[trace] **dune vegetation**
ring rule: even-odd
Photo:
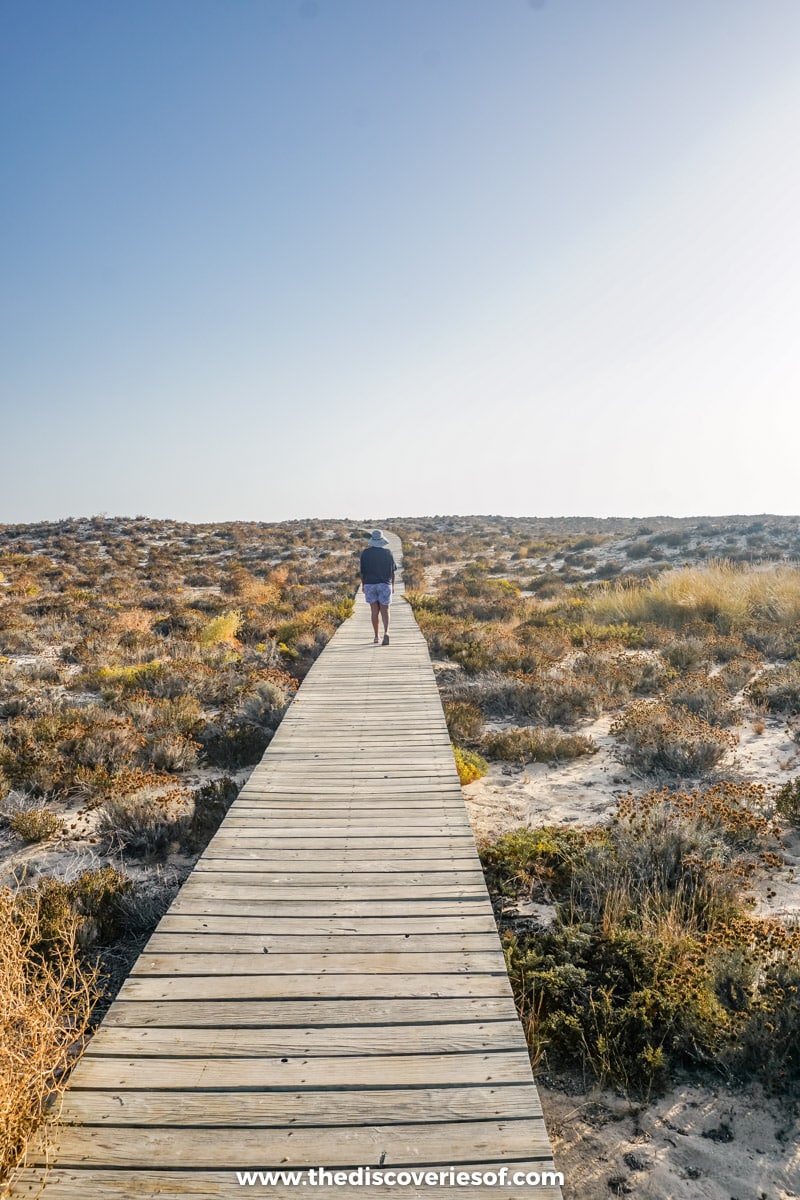
[[[482,835],[481,852],[505,945],[509,971],[537,1070],[551,1078],[567,1073],[646,1095],[686,1070],[739,1080],[757,1077],[779,1091],[800,1086],[800,885],[796,873],[800,757],[790,749],[800,741],[800,521],[792,518],[627,521],[531,520],[478,517],[402,522],[409,599],[434,659],[451,739],[487,759],[488,778],[467,784],[466,798],[486,784],[475,821],[494,803],[500,834]],[[539,813],[568,787],[573,798],[569,825],[519,820],[528,796],[535,797]],[[782,879],[782,910],[772,916],[768,905]],[[502,787],[507,785],[515,805],[502,810]]]

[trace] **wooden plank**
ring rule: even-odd
[[[162,924],[148,942],[142,957],[154,955],[194,954],[235,956],[271,953],[283,960],[287,953],[321,956],[323,960],[343,954],[362,956],[366,954],[409,953],[439,956],[443,953],[481,952],[495,954],[497,941],[496,929],[487,933],[457,932],[434,934],[402,934],[390,935],[379,932],[361,935],[349,933],[326,935],[261,932],[246,934],[165,931]]]
[[[399,867],[392,871],[375,869],[374,864],[368,864],[361,870],[352,865],[348,871],[333,872],[329,871],[304,872],[293,870],[256,869],[242,870],[209,865],[201,872],[197,872],[195,877],[204,889],[218,883],[238,887],[263,886],[269,888],[276,886],[304,889],[331,886],[349,890],[353,886],[371,888],[389,886],[413,889],[418,895],[430,886],[445,885],[450,887],[478,888],[485,886],[483,873],[478,869],[465,869],[454,864],[437,864],[437,869],[421,870],[406,870]]]
[[[492,1052],[508,1049],[526,1050],[519,1020],[499,1021],[473,1021],[456,1024],[389,1026],[341,1026],[319,1029],[185,1029],[181,1027],[101,1028],[92,1040],[90,1054],[139,1057],[189,1056],[209,1058],[250,1056],[315,1055],[334,1057],[345,1055],[397,1054],[413,1046],[415,1054],[438,1054],[486,1050],[490,1044]]]
[[[255,897],[213,898],[199,894],[195,896],[185,895],[182,890],[170,908],[170,914],[244,915],[258,917],[273,916],[288,921],[295,917],[329,917],[338,919],[362,916],[405,917],[424,917],[436,914],[443,916],[485,918],[489,911],[485,897],[469,898],[459,897],[439,898],[434,905],[430,899],[421,899],[412,895],[396,899],[376,900],[372,897],[344,900],[341,895],[331,899],[299,900],[286,896],[266,897],[259,893]]]
[[[321,815],[337,815],[358,816],[371,820],[373,812],[387,818],[405,815],[424,816],[430,823],[431,794],[427,789],[422,797],[414,793],[396,797],[383,797],[377,801],[367,794],[354,793],[352,789],[326,798],[316,794],[297,793],[293,795],[276,792],[276,798],[266,797],[258,801],[249,800],[245,805],[236,805],[229,810],[231,815],[241,818],[247,816],[261,818],[265,816],[273,818],[283,815],[303,821],[310,819],[318,820]],[[463,816],[463,800],[459,797],[442,797],[436,802],[451,815]]]
[[[508,993],[499,997],[387,998],[352,999],[327,997],[316,1000],[289,999],[283,998],[252,1001],[236,997],[218,1000],[204,996],[185,1001],[173,1000],[164,1001],[127,999],[122,993],[113,1003],[102,1025],[137,1027],[160,1025],[194,1028],[297,1028],[328,1027],[357,1024],[366,1027],[392,1024],[398,1027],[426,1022],[435,1024],[504,1019],[508,1017]]]
[[[374,831],[371,835],[355,834],[348,830],[325,833],[291,830],[277,836],[274,829],[223,831],[214,838],[214,853],[239,849],[260,851],[271,850],[278,856],[293,850],[312,852],[325,850],[348,854],[350,858],[366,857],[373,852],[377,857],[423,850],[423,857],[437,857],[458,850],[461,855],[475,853],[475,843],[470,832],[455,830],[437,834],[417,833],[400,837],[392,831],[378,833]]]
[[[449,831],[449,823],[444,819],[436,828],[420,820],[413,824],[408,821],[401,823],[377,820],[369,825],[362,823],[349,823],[345,820],[338,821],[322,816],[315,824],[312,836],[316,838],[336,836],[354,838],[374,839],[379,836],[401,839],[408,837],[423,837],[428,830],[431,836],[440,837],[443,830]],[[266,818],[260,821],[256,818],[246,818],[226,823],[226,832],[236,830],[244,835],[248,832],[274,838],[284,837],[296,840],[304,833],[297,826],[271,822]],[[453,822],[453,832],[460,832],[459,826]]]
[[[529,1059],[516,1051],[500,1050],[446,1054],[397,1054],[358,1056],[256,1056],[200,1059],[171,1056],[141,1058],[85,1055],[74,1072],[74,1087],[147,1090],[178,1089],[182,1090],[292,1088],[336,1088],[428,1085],[481,1085],[531,1082]]]
[[[129,976],[119,994],[126,999],[191,1000],[201,993],[204,999],[247,999],[384,998],[388,997],[413,998],[488,996],[511,996],[507,974],[499,971],[491,974],[399,974],[377,975],[371,973],[288,976],[284,975],[172,976]]]
[[[140,955],[131,972],[131,976],[212,976],[234,972],[238,975],[285,975],[294,976],[336,974],[438,974],[445,972],[460,974],[468,972],[489,973],[505,970],[496,952],[415,953],[407,949],[399,952],[339,953],[313,955],[260,950],[254,953],[225,954],[185,953],[153,954],[146,952]]]
[[[404,888],[402,884],[379,886],[359,886],[344,882],[340,885],[318,886],[306,885],[297,891],[305,903],[328,900],[333,901],[360,900],[367,902],[402,900],[404,895],[410,893],[418,903],[443,899],[483,899],[481,892],[482,885],[454,884],[430,885]],[[279,895],[284,897],[285,903],[293,903],[288,888],[282,884],[277,884],[272,887],[255,885],[237,885],[214,879],[191,877],[184,887],[188,897],[203,896],[213,911],[215,900],[236,899],[247,901]]]
[[[385,939],[387,947],[391,947],[393,938],[443,935],[460,938],[486,934],[496,942],[497,932],[493,917],[485,913],[468,917],[428,915],[424,916],[384,916],[362,915],[346,918],[321,915],[300,916],[292,911],[277,921],[268,917],[241,915],[182,914],[172,910],[162,918],[154,937],[203,932],[209,937],[220,933],[236,935],[267,936],[272,938],[302,941],[304,950],[308,943],[306,938],[356,937],[379,936]]]
[[[195,871],[218,870],[242,871],[288,869],[304,872],[330,872],[335,865],[339,865],[343,873],[358,870],[366,864],[373,871],[387,872],[434,869],[455,865],[462,869],[473,868],[478,861],[474,851],[445,852],[437,851],[424,854],[420,851],[399,852],[395,850],[335,851],[319,851],[312,857],[309,852],[302,849],[274,852],[230,847],[217,849],[214,854],[203,856],[194,867]]]
[[[420,1124],[395,1123],[341,1126],[321,1144],[320,1130],[299,1127],[293,1130],[271,1129],[267,1140],[262,1131],[238,1127],[226,1129],[224,1137],[199,1137],[194,1129],[147,1127],[143,1129],[120,1127],[93,1127],[91,1138],[68,1126],[61,1131],[56,1160],[57,1166],[69,1165],[115,1167],[138,1161],[144,1154],[163,1168],[224,1169],[235,1170],[245,1163],[260,1162],[282,1167],[317,1165],[321,1154],[327,1166],[390,1166],[426,1161],[479,1163],[487,1159],[535,1159],[537,1154],[547,1162],[552,1157],[542,1121],[537,1118],[513,1118],[500,1121],[482,1120]]]
[[[424,1088],[405,1089],[389,1088],[352,1089],[338,1093],[334,1107],[326,1091],[181,1091],[176,1089],[160,1091],[126,1090],[118,1100],[114,1091],[72,1088],[65,1096],[59,1118],[71,1122],[200,1127],[223,1122],[226,1126],[267,1128],[341,1125],[388,1121],[403,1115],[417,1122],[435,1122],[443,1120],[506,1119],[517,1117],[541,1117],[541,1108],[531,1104],[531,1088],[527,1083],[472,1087]]]

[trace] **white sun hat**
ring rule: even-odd
[[[369,544],[371,546],[377,546],[384,547],[389,545],[388,541],[384,538],[381,529],[376,529],[371,532]]]

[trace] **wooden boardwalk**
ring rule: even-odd
[[[49,1200],[178,1196],[218,1198],[242,1194],[237,1170],[382,1170],[543,1173],[554,1165],[489,901],[467,818],[427,648],[408,605],[396,595],[389,647],[373,646],[368,608],[359,593],[355,616],[342,625],[313,667],[264,756],[146,947],[75,1072],[56,1127],[44,1191]],[[255,1184],[257,1191],[283,1197],[481,1197],[560,1196],[557,1186],[422,1183],[394,1186]],[[42,1175],[31,1167],[13,1185],[13,1197],[36,1195]]]

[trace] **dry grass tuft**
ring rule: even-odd
[[[0,892],[0,1116],[0,1179],[5,1178],[23,1153],[27,1142],[40,1124],[47,1105],[65,1087],[68,1072],[80,1054],[91,1014],[100,994],[98,971],[79,960],[77,949],[77,921],[49,948],[46,958],[37,947],[40,937],[39,900],[35,893],[15,894],[4,888]]]
[[[591,602],[592,615],[599,621],[641,624],[652,620],[677,630],[697,619],[708,622],[721,632],[745,628],[753,621],[787,627],[796,626],[800,620],[800,567],[778,566],[766,571],[718,560],[704,567],[689,567],[664,573],[656,579],[632,585],[621,584],[608,589]]]
[[[489,759],[524,762],[558,762],[596,753],[598,747],[590,737],[579,735],[564,735],[553,729],[538,727],[513,728],[486,735],[480,747]]]

